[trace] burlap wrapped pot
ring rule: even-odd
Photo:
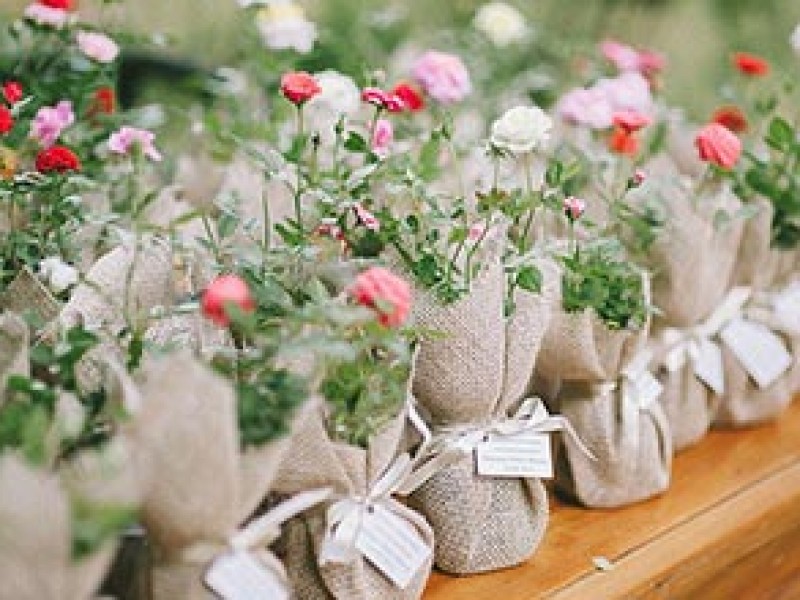
[[[690,337],[693,329],[709,318],[729,291],[744,224],[737,216],[742,204],[726,184],[712,185],[698,193],[685,180],[673,179],[650,179],[640,188],[629,194],[629,201],[635,203],[642,197],[657,197],[661,199],[667,216],[666,224],[647,253],[647,266],[653,274],[653,303],[660,311],[654,322],[654,337],[661,339],[663,329],[670,328]],[[664,387],[660,400],[670,425],[675,451],[697,442],[709,429],[717,399],[701,381],[691,382],[694,372],[692,361],[687,361],[677,369],[658,368],[658,377]],[[662,355],[663,348],[657,348],[656,353]],[[727,219],[720,219],[720,215],[727,215]]]
[[[403,600],[420,598],[432,566],[432,551],[405,589],[400,589],[358,552],[353,549],[344,556],[331,560],[326,559],[332,546],[333,525],[330,521],[336,501],[353,502],[356,510],[369,510],[368,499],[373,497],[375,482],[383,476],[394,462],[402,445],[406,419],[403,413],[370,441],[366,449],[331,440],[326,430],[324,408],[320,408],[315,418],[305,419],[293,433],[290,449],[273,486],[274,491],[283,494],[291,494],[319,488],[330,488],[334,494],[329,501],[289,521],[280,540],[278,553],[282,557],[296,598],[306,600]],[[390,487],[385,494],[371,500],[400,518],[415,531],[425,545],[433,549],[433,532],[421,515],[391,497]]]
[[[450,305],[443,305],[428,292],[418,292],[413,315],[418,325],[437,332],[437,338],[422,341],[417,361],[413,390],[420,404],[430,416],[434,436],[432,461],[439,460],[437,453],[451,452],[448,446],[461,444],[466,436],[509,418],[509,413],[523,398],[549,318],[559,279],[555,263],[541,259],[537,264],[543,276],[543,289],[539,295],[516,289],[514,314],[507,320],[503,315],[506,279],[500,262],[490,263],[486,271],[476,280],[467,296]],[[449,460],[410,496],[410,503],[428,518],[436,535],[435,562],[438,568],[454,574],[468,574],[506,568],[527,560],[540,544],[548,521],[549,509],[544,487],[539,479],[485,477],[477,474],[472,449],[465,447],[453,462]]]
[[[568,420],[593,456],[588,456],[573,438],[565,437],[559,447],[556,465],[556,487],[563,493],[589,507],[617,507],[642,500],[666,491],[670,480],[672,449],[670,429],[662,409],[657,400],[645,401],[638,386],[649,365],[645,349],[648,326],[643,326],[637,330],[611,330],[591,308],[573,314],[560,309],[554,311],[551,325],[545,336],[536,370],[537,378],[535,386],[547,399],[551,407]]]

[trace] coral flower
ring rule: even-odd
[[[731,169],[739,160],[742,150],[742,144],[738,137],[729,129],[718,123],[710,123],[702,128],[698,133],[695,139],[695,144],[698,150],[699,156],[702,161],[714,164],[724,169]]]
[[[23,99],[24,95],[23,89],[20,83],[16,81],[6,81],[2,87],[2,94],[7,103],[12,106],[14,105]]]
[[[320,93],[322,90],[315,78],[308,73],[302,72],[292,72],[284,74],[281,80],[281,92],[287,100],[298,106],[302,105]]]
[[[4,106],[0,106],[0,135],[6,134],[13,128],[14,124],[14,119],[12,114],[10,110]]]
[[[621,155],[634,156],[638,153],[639,147],[639,141],[635,134],[621,127],[616,127],[611,134],[608,141],[608,147],[613,152]]]
[[[226,327],[231,323],[226,308],[232,305],[247,313],[255,310],[255,303],[247,283],[241,278],[235,275],[222,275],[213,280],[206,288],[201,298],[201,310],[203,315],[221,327]]]
[[[769,63],[761,57],[749,53],[741,52],[733,53],[733,65],[743,74],[749,76],[762,76],[767,74],[770,69]]]
[[[424,99],[420,92],[415,87],[410,84],[405,82],[401,82],[392,89],[391,93],[399,98],[404,104],[406,109],[411,112],[417,112],[423,109],[425,105]]]
[[[403,279],[395,275],[390,271],[381,267],[371,267],[359,275],[349,289],[349,294],[357,303],[375,310],[378,314],[378,320],[384,327],[398,327],[406,320],[409,314],[412,302],[412,294],[409,284]]]
[[[735,106],[724,106],[717,109],[712,116],[712,121],[724,126],[735,133],[740,133],[745,132],[748,128],[748,122],[746,117],[742,110]]]

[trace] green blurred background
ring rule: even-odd
[[[536,29],[555,39],[572,40],[598,40],[608,36],[634,44],[663,51],[670,57],[665,89],[666,97],[698,117],[708,113],[717,101],[716,90],[729,68],[728,56],[734,49],[759,53],[778,66],[800,74],[800,59],[794,55],[787,39],[800,19],[800,0],[582,0],[575,2],[560,0],[508,0],[524,12]],[[130,0],[119,6],[101,9],[112,15],[117,26],[128,28],[144,36],[165,34],[167,43],[162,52],[209,67],[219,66],[235,61],[237,32],[241,32],[245,15],[235,0]],[[410,23],[416,37],[424,43],[428,34],[442,45],[436,34],[437,30],[469,25],[480,0],[301,0],[310,17],[344,40],[351,40],[363,55],[349,60],[363,60],[362,68],[379,68],[382,64],[368,64],[381,59],[381,53],[369,53],[376,43],[374,33],[363,35],[363,25],[383,16],[400,15]],[[5,18],[18,13],[27,2],[19,0],[3,0],[0,16]],[[97,15],[102,0],[81,0],[81,12],[88,15]],[[339,44],[338,55],[344,55],[348,49]],[[348,59],[345,55],[334,59],[341,64]],[[317,56],[317,63],[325,63],[325,56]]]

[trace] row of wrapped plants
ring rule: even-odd
[[[533,556],[548,533],[548,490],[588,508],[622,506],[669,492],[673,453],[700,441],[711,427],[748,427],[779,417],[800,387],[800,146],[797,95],[789,77],[755,54],[735,53],[722,106],[705,122],[692,123],[661,97],[668,66],[663,55],[606,39],[591,59],[553,88],[566,90],[552,103],[535,104],[529,82],[499,90],[489,77],[478,79],[452,48],[423,50],[391,67],[359,74],[296,71],[289,63],[315,45],[317,30],[297,5],[286,2],[248,8],[270,52],[214,74],[206,84],[214,100],[189,111],[191,145],[170,151],[153,130],[159,119],[151,109],[122,110],[117,100],[121,46],[103,28],[84,22],[70,0],[37,0],[11,25],[0,118],[0,598],[84,600],[98,592],[154,599],[420,598],[433,567],[462,576],[514,566]],[[531,51],[522,18],[507,4],[484,6],[485,61],[491,65],[491,44]],[[147,556],[122,570],[111,565],[133,545]]]

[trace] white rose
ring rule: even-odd
[[[317,29],[314,23],[306,19],[302,7],[292,2],[273,3],[258,11],[256,15],[256,24],[265,45],[269,48],[274,50],[293,49],[300,53],[307,53],[311,51],[317,38]]]
[[[335,138],[334,128],[341,116],[352,117],[358,112],[361,106],[360,91],[353,79],[336,71],[328,70],[314,75],[322,91],[310,100],[303,108],[310,128],[317,131],[321,136],[323,143],[332,143]]]
[[[790,41],[793,49],[795,53],[800,57],[800,24],[798,24],[794,30],[791,36]]]
[[[501,2],[491,2],[482,6],[475,15],[473,22],[474,27],[485,35],[497,46],[505,46],[523,40],[527,33],[527,27],[524,17],[514,6]]]
[[[77,284],[79,280],[79,274],[77,269],[66,263],[61,258],[53,256],[42,260],[39,264],[39,272],[41,276],[54,293],[59,294],[64,291]]]
[[[514,154],[521,154],[533,151],[534,149],[543,145],[548,141],[552,127],[552,119],[538,107],[531,107],[519,106],[509,110],[499,119],[493,123],[491,133],[491,143],[498,148],[506,150]]]

